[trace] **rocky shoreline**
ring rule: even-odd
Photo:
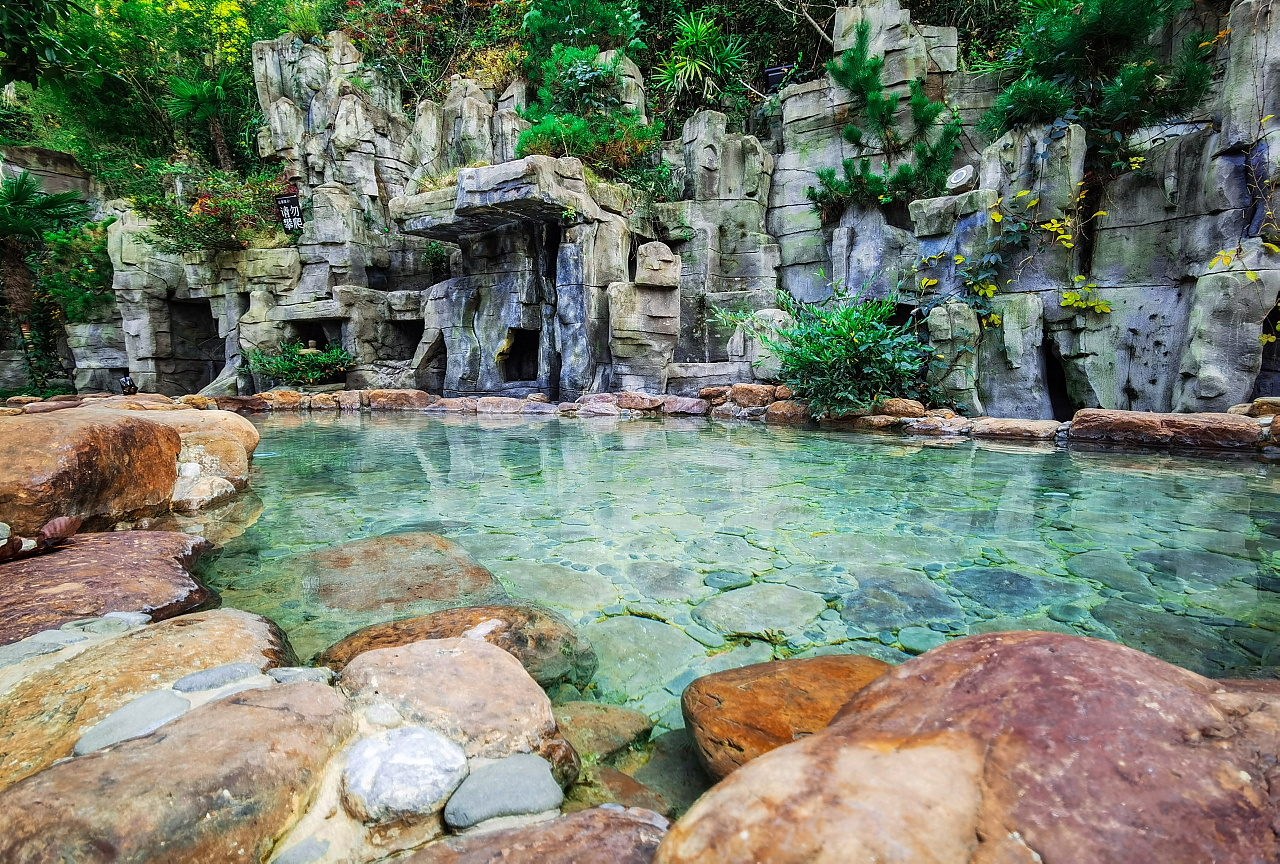
[[[1274,755],[1280,748],[1280,684],[1273,681],[1214,681],[1125,647],[1093,638],[1034,632],[990,633],[953,640],[896,666],[858,654],[772,661],[706,674],[683,685],[684,731],[657,735],[645,714],[608,703],[562,697],[584,691],[598,670],[595,647],[556,612],[520,604],[461,607],[363,628],[329,647],[314,667],[299,666],[286,637],[271,621],[251,613],[140,601],[136,583],[156,574],[186,572],[202,543],[161,531],[79,535],[40,558],[0,565],[0,582],[12,587],[19,568],[95,561],[98,614],[78,618],[85,606],[50,603],[0,625],[0,860],[77,861],[450,862],[762,862],[924,860],[1253,861],[1275,859]]]

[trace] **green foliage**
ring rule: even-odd
[[[273,172],[265,171],[251,175],[243,183],[232,175],[216,174],[196,187],[192,205],[183,206],[171,198],[159,196],[144,196],[133,199],[133,206],[139,214],[155,222],[152,234],[162,251],[187,252],[206,250],[238,250],[251,247],[272,248],[288,245],[291,239],[281,229],[274,196],[297,191]]]
[[[1202,101],[1211,83],[1210,46],[1201,35],[1188,37],[1173,65],[1163,65],[1153,60],[1152,37],[1190,3],[1185,0],[1085,0],[1072,4],[1064,0],[1024,0],[1024,21],[1018,29],[1015,46],[1007,53],[1004,67],[1022,72],[1021,80],[1004,91],[982,122],[992,137],[1021,126],[1048,123],[1066,116],[1113,140],[1143,126],[1187,114]]]
[[[660,144],[663,127],[659,121],[643,126],[635,113],[619,110],[585,117],[572,114],[537,114],[533,126],[522,133],[517,146],[518,157],[537,154],[555,156],[574,156],[602,176],[615,177],[621,172],[643,165],[649,153]]]
[[[169,83],[169,94],[162,102],[170,117],[177,122],[207,126],[220,169],[233,172],[235,168],[223,134],[222,122],[230,107],[233,89],[239,84],[237,73],[226,68],[212,78],[187,79],[176,75]]]
[[[15,236],[37,241],[44,232],[56,229],[71,221],[83,218],[90,210],[76,192],[45,193],[38,178],[24,170],[17,177],[5,177],[0,183],[0,237]]]
[[[336,376],[354,368],[354,359],[338,344],[329,345],[316,354],[301,353],[304,347],[298,342],[284,342],[278,353],[269,353],[258,350],[252,351],[249,357],[249,364],[252,371],[272,381],[277,385],[312,385],[325,383]]]
[[[558,44],[552,48],[550,57],[541,64],[540,71],[542,84],[537,91],[537,104],[549,113],[587,115],[615,110],[620,105],[617,93],[621,83],[619,68],[620,57],[616,57],[612,63],[602,64],[595,62],[600,50],[594,45],[582,49],[571,45]]]
[[[52,79],[71,73],[95,72],[90,55],[83,45],[59,36],[58,27],[69,17],[82,9],[76,0],[21,0],[0,5],[0,87],[16,80],[35,85],[43,78]]]
[[[113,270],[107,247],[107,227],[116,220],[109,218],[100,222],[92,222],[73,228],[44,233],[46,250],[39,268],[39,290],[45,294],[60,308],[62,320],[72,323],[88,320],[93,312],[113,301],[111,289]]]
[[[970,68],[978,67],[1001,58],[1015,39],[1018,25],[1022,17],[1021,0],[913,0],[910,6],[913,21],[925,25],[957,27],[960,53],[968,60]]]
[[[305,0],[287,0],[281,10],[281,15],[284,32],[291,33],[304,42],[311,42],[325,35],[325,30],[320,17],[320,13],[316,5]]]
[[[940,393],[925,380],[932,351],[917,335],[911,323],[896,325],[890,322],[896,311],[896,298],[866,299],[846,291],[838,284],[833,286],[833,297],[818,303],[801,303],[785,291],[778,291],[778,306],[792,316],[793,323],[776,327],[762,324],[752,314],[718,313],[726,324],[753,328],[780,363],[779,381],[791,387],[799,397],[809,402],[812,414],[837,417],[868,408],[883,399],[901,397],[917,399],[927,403],[939,401]]]
[[[683,190],[670,164],[658,158],[656,164],[636,166],[618,171],[617,179],[631,186],[643,200],[650,202],[662,202],[679,200]]]
[[[740,75],[746,64],[747,56],[746,42],[739,36],[725,36],[719,23],[708,14],[699,12],[682,15],[676,19],[676,37],[671,49],[654,72],[653,83],[660,90],[675,98],[685,95],[691,96],[703,103],[710,103],[725,87],[726,83]]]
[[[943,190],[960,134],[960,121],[954,114],[940,123],[947,106],[926,96],[922,79],[909,82],[910,129],[902,130],[897,119],[900,97],[885,94],[881,79],[884,57],[870,55],[868,23],[857,25],[854,46],[827,64],[834,79],[852,93],[853,120],[842,129],[843,138],[853,145],[884,154],[880,172],[873,171],[869,157],[844,159],[842,177],[829,167],[817,170],[821,188],[808,188],[807,195],[822,212],[826,221],[831,221],[850,204],[867,205],[901,202],[935,196]]]
[[[594,45],[606,50],[618,49],[624,52],[632,52],[645,47],[638,35],[642,25],[641,18],[635,0],[532,0],[523,21],[526,42],[531,58],[548,56],[555,45],[566,44],[582,48]]]

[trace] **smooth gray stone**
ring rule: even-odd
[[[272,859],[272,864],[313,864],[324,860],[330,845],[330,840],[313,837],[309,837],[303,841],[291,847],[279,855]]]
[[[448,801],[444,810],[445,821],[451,828],[465,829],[492,818],[539,813],[559,808],[563,800],[563,792],[552,776],[550,763],[541,757],[531,754],[515,754],[472,772]]]
[[[10,526],[6,523],[0,522],[0,542],[8,539],[11,533]]]
[[[334,675],[330,667],[279,667],[268,670],[266,674],[279,683],[286,684],[305,682],[323,683],[327,685],[332,682]]]
[[[0,647],[0,668],[11,666],[33,657],[57,652],[63,648],[64,644],[48,641],[38,641],[25,640]]]
[[[132,627],[145,625],[152,622],[151,615],[144,612],[136,611],[116,611],[105,613],[102,617],[103,619],[123,621]]]
[[[347,763],[343,771],[343,801],[348,811],[364,822],[387,822],[410,816],[425,816],[437,812],[468,775],[467,757],[461,747],[433,731],[416,725],[389,730],[357,742],[348,749]]]
[[[917,655],[944,644],[946,640],[943,634],[927,628],[919,627],[906,627],[899,630],[898,637],[899,641],[905,651],[913,655]]]
[[[174,690],[181,692],[196,692],[217,689],[252,676],[262,674],[259,667],[251,663],[232,663],[191,673],[178,679],[172,686]]]
[[[60,645],[66,645],[86,641],[87,637],[73,631],[51,630],[45,630],[28,637],[28,640],[35,642],[54,643]]]
[[[82,632],[100,635],[110,635],[123,633],[131,629],[131,625],[123,621],[116,619],[110,619],[104,617],[88,624],[82,628]]]
[[[135,699],[108,715],[85,732],[75,745],[73,751],[74,755],[80,756],[126,740],[148,734],[187,712],[191,706],[189,700],[171,690],[165,689],[150,692]]]
[[[721,636],[708,629],[697,624],[690,623],[684,626],[685,633],[690,636],[708,648],[718,648],[725,645],[725,639]]]

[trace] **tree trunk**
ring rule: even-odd
[[[25,320],[30,313],[32,306],[34,282],[33,274],[26,262],[27,246],[18,236],[7,236],[0,239],[0,283],[2,283],[11,315],[19,321]]]
[[[211,138],[220,167],[223,171],[231,172],[235,170],[235,166],[225,140],[220,120],[215,117],[210,119],[209,126]]]

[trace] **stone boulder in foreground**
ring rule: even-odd
[[[176,459],[181,446],[179,433],[149,419],[148,412],[102,412],[84,407],[44,414],[0,417],[0,514],[16,533],[32,535],[49,520],[61,516],[77,516],[109,523],[130,517],[156,513],[167,509],[177,474]]]
[[[448,609],[426,615],[375,624],[352,633],[323,652],[317,662],[338,671],[356,656],[370,650],[400,646],[423,640],[449,638],[482,639],[514,655],[538,684],[546,689],[562,681],[586,688],[599,664],[590,642],[576,633],[571,624],[558,613],[532,606],[487,605]]]
[[[158,621],[191,610],[209,598],[209,591],[192,577],[187,570],[208,545],[202,538],[176,532],[122,531],[74,536],[50,553],[0,564],[0,645],[11,643],[43,630],[56,628],[70,621],[100,616],[109,612],[143,612]]]
[[[713,780],[723,778],[743,764],[778,747],[823,730],[855,693],[893,667],[879,659],[858,655],[837,655],[767,662],[719,672],[696,679],[685,688],[681,700],[685,723],[693,738],[701,764]]]
[[[1280,689],[1273,684],[1216,682],[1118,644],[1058,634],[1023,632],[987,634],[953,641],[890,671],[863,689],[820,734],[767,753],[739,769],[700,799],[667,835],[654,859],[655,864],[715,861],[721,864],[935,862],[1132,864],[1136,862],[1241,864],[1279,859],[1276,753],[1280,751]]]

